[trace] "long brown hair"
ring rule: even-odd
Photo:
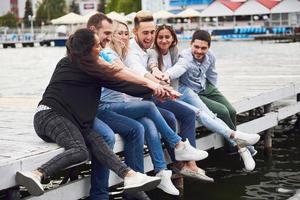
[[[92,30],[85,28],[77,30],[74,34],[70,36],[68,40],[66,45],[67,49],[67,55],[70,60],[77,65],[81,70],[90,75],[103,78],[103,73],[107,76],[111,76],[113,75],[112,71],[116,72],[115,68],[103,65],[103,61],[102,64],[99,59],[99,57],[95,57],[92,53],[92,49],[93,47],[96,43],[95,34]]]
[[[156,29],[154,40],[154,49],[157,51],[158,55],[158,66],[161,71],[163,64],[162,54],[159,48],[157,41],[158,35],[160,31],[165,29],[170,31],[171,35],[172,35],[173,41],[169,49],[176,48],[177,43],[178,45],[178,39],[175,30],[170,25],[162,24],[157,26]]]

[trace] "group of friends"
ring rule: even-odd
[[[172,171],[168,170],[163,151],[161,140],[165,144],[173,163],[173,171],[181,174],[185,177],[190,177],[208,182],[214,182],[213,178],[207,176],[205,171],[197,166],[196,162],[209,156],[207,152],[196,148],[196,121],[208,129],[223,136],[231,148],[241,156],[246,171],[254,171],[255,163],[253,157],[257,152],[252,145],[258,142],[261,137],[257,134],[250,134],[236,130],[236,111],[217,88],[217,82],[218,76],[215,65],[216,58],[210,50],[211,40],[210,34],[203,30],[195,30],[189,47],[179,53],[177,36],[172,26],[166,24],[155,25],[152,14],[147,11],[139,11],[134,18],[133,38],[129,39],[131,34],[127,24],[121,21],[112,20],[102,13],[97,13],[89,18],[86,28],[80,29],[70,36],[67,42],[67,55],[58,62],[50,81],[37,108],[34,118],[34,127],[38,136],[46,142],[55,142],[66,150],[32,171],[18,171],[15,178],[19,184],[25,186],[32,195],[42,195],[44,191],[41,180],[53,175],[58,171],[91,159],[91,179],[90,200],[102,200],[109,199],[109,170],[113,171],[124,180],[124,199],[150,199],[144,191],[150,190],[156,187],[171,195],[179,195],[179,191],[171,181]],[[121,161],[113,152],[115,141],[115,133],[119,134],[124,139],[124,152],[125,162]],[[144,175],[144,146],[146,142],[154,169],[155,176]]]

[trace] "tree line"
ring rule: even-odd
[[[79,14],[79,6],[77,0],[73,0],[67,8],[66,2],[61,0],[44,0],[38,3],[35,17],[34,22],[34,26],[38,26],[50,24],[50,20],[63,16],[69,12],[73,12]],[[126,14],[136,11],[141,10],[141,0],[97,0],[99,1],[98,5],[97,10],[101,12],[108,13],[112,11],[121,12]],[[14,14],[10,12],[0,17],[0,27],[6,27],[15,28],[24,24],[25,27],[29,27],[31,22],[30,21],[33,16],[32,1],[30,0],[26,0],[25,7],[24,17],[22,19],[18,19]]]

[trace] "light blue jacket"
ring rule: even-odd
[[[207,80],[212,84],[216,86],[217,84],[217,74],[215,66],[215,57],[210,50],[208,51],[204,58],[202,62],[197,61],[193,56],[190,48],[184,50],[179,54],[179,58],[177,63],[166,71],[170,76],[170,80],[179,79],[180,84],[184,84],[186,86],[190,88],[197,93],[201,92],[201,91],[205,90],[206,86],[206,82]]]

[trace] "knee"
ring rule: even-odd
[[[237,112],[232,106],[228,108],[228,113],[229,111],[230,116],[235,117],[237,113]]]
[[[182,115],[183,119],[190,121],[195,121],[196,119],[196,112],[188,107],[186,106],[184,106],[184,110],[183,112],[184,114]]]
[[[79,147],[78,149],[77,147],[74,153],[74,159],[75,159],[77,163],[83,162],[89,160],[89,152],[87,148],[85,147]]]
[[[149,111],[152,111],[158,108],[156,106],[153,102],[148,101],[143,101],[146,109]]]
[[[115,136],[113,132],[111,134],[107,134],[102,136],[104,140],[111,149],[114,147],[115,143]]]
[[[230,114],[228,109],[224,106],[220,106],[217,111],[217,117],[222,118],[230,118]]]
[[[130,139],[140,140],[144,140],[144,135],[145,131],[144,126],[140,123],[136,123],[131,129],[128,135],[129,135]]]

